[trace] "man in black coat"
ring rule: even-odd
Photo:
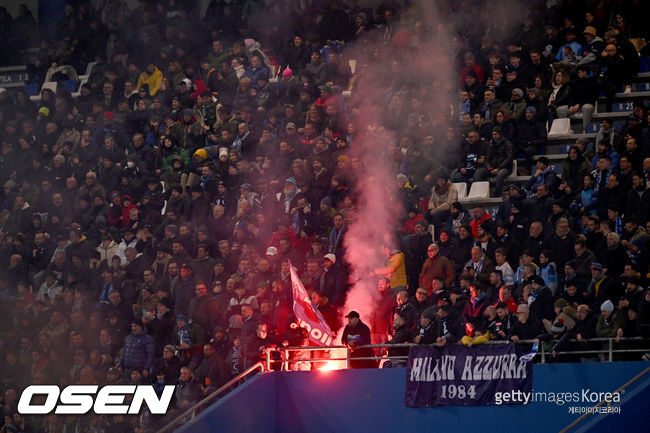
[[[423,265],[427,257],[427,249],[431,242],[431,238],[430,234],[426,232],[426,221],[418,221],[414,226],[415,233],[407,236],[404,241],[405,262],[408,285],[410,287],[418,287],[418,278]]]
[[[524,288],[524,299],[532,297],[534,298],[532,302],[528,301],[530,309],[530,313],[534,315],[538,321],[544,319],[553,320],[555,315],[554,310],[554,302],[551,290],[545,286],[545,280],[540,276],[534,276],[529,278],[528,284]]]
[[[459,341],[461,337],[465,334],[461,317],[456,314],[455,313],[450,305],[446,304],[438,307],[438,309],[436,313],[438,318],[438,336],[436,340],[437,343],[443,346],[448,343],[453,344]]]
[[[413,340],[416,344],[432,344],[436,342],[438,335],[438,326],[436,312],[437,307],[429,307],[422,312],[420,319],[420,325],[418,331]]]
[[[361,321],[359,313],[355,311],[351,311],[346,317],[349,323],[345,327],[342,334],[342,343],[348,345],[351,350],[351,358],[371,357],[374,356],[373,350],[368,348],[360,348],[358,347],[371,344],[371,335],[369,327]],[[350,364],[350,368],[375,368],[377,364],[375,360],[357,360],[351,359]]]
[[[598,315],[591,310],[587,304],[580,304],[577,309],[577,318],[575,326],[573,330],[576,336],[578,343],[577,347],[579,351],[595,350],[599,350],[599,343],[592,342],[588,341],[597,337],[596,332],[596,327],[598,320]],[[598,356],[591,354],[582,354],[580,357],[581,362],[589,362],[598,361]]]

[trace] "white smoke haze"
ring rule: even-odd
[[[359,139],[353,143],[352,155],[361,158],[360,169],[354,175],[357,180],[355,191],[358,197],[358,211],[348,217],[348,231],[345,239],[346,259],[350,264],[354,283],[348,293],[343,312],[358,311],[363,321],[368,323],[379,296],[377,288],[378,277],[370,274],[372,270],[386,265],[386,259],[381,253],[381,246],[386,238],[393,238],[403,212],[395,186],[399,167],[393,155],[400,136],[405,133],[414,135],[416,144],[420,144],[424,134],[443,138],[446,128],[456,124],[450,120],[455,101],[455,85],[458,79],[450,58],[451,35],[447,30],[434,2],[422,0],[419,4],[404,12],[397,28],[399,43],[386,45],[379,31],[375,36],[376,42],[362,47],[354,47],[348,57],[355,59],[362,75],[352,94],[352,117]],[[421,105],[415,115],[407,116],[411,111],[410,98],[419,98]],[[426,129],[412,121],[422,115],[428,116],[431,123]],[[444,154],[445,149],[427,149],[428,153]],[[399,249],[399,240],[394,240],[390,248]],[[389,125],[398,130],[389,129]]]

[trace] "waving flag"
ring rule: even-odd
[[[328,346],[332,344],[332,332],[321,314],[314,306],[307,292],[299,278],[294,267],[290,265],[290,270],[293,298],[293,312],[297,319],[299,326],[305,328],[309,333],[309,340],[315,344],[321,346]]]

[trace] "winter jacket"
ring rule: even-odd
[[[454,202],[458,201],[458,192],[455,186],[450,183],[446,193],[442,194],[437,194],[435,185],[432,189],[432,194],[429,201],[428,208],[430,210],[434,209],[437,211],[448,211],[451,207]]]
[[[512,143],[502,136],[496,141],[492,140],[489,147],[486,159],[487,163],[486,165],[493,168],[504,169],[509,170],[512,165],[513,153],[513,147]]]
[[[155,347],[153,338],[147,334],[141,333],[142,334],[135,335],[131,334],[126,337],[123,352],[118,365],[122,368],[150,369],[154,361]]]

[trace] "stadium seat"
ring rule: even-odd
[[[77,90],[71,94],[74,99],[80,95],[80,90],[83,85],[87,83],[87,81],[89,80],[85,79],[81,81],[80,80],[79,86]]]
[[[640,91],[645,92],[650,91],[650,83],[646,82],[642,83],[638,83],[637,86],[637,91]]]
[[[640,67],[639,72],[642,73],[649,72],[650,70],[650,57],[641,57],[640,60]]]
[[[473,199],[490,198],[490,183],[487,181],[480,181],[478,182],[473,182],[467,197],[467,199]]]
[[[92,70],[97,62],[89,62],[87,66],[86,70],[84,74],[79,76],[80,81],[87,80],[92,72]]]
[[[26,84],[23,89],[26,92],[27,96],[33,96],[37,95],[38,91],[38,85],[35,83],[31,83],[33,84]]]
[[[599,123],[593,123],[589,125],[587,125],[585,133],[597,133],[599,130],[601,126],[601,124]]]
[[[550,130],[547,136],[559,136],[563,135],[574,134],[570,127],[570,118],[560,118],[558,119],[554,119]]]
[[[621,132],[624,125],[625,125],[625,121],[621,121],[623,120],[619,121],[615,121],[612,126],[616,131]]]
[[[453,183],[453,184],[456,188],[458,192],[458,198],[465,198],[467,195],[467,184],[464,182],[461,182],[457,183]]]
[[[77,83],[76,81],[72,80],[68,80],[66,81],[62,81],[60,85],[62,89],[67,90],[72,93],[76,91]]]
[[[42,86],[38,95],[30,96],[30,100],[36,102],[40,102],[41,98],[41,94],[43,90],[47,89],[52,90],[56,94],[58,82],[51,81],[49,82],[45,82]]]
[[[280,68],[279,66],[271,65],[270,68],[270,75],[269,82],[270,82],[274,83],[278,81],[278,77]]]
[[[351,73],[354,75],[356,68],[357,60],[353,59],[351,59],[348,61],[351,71]]]

